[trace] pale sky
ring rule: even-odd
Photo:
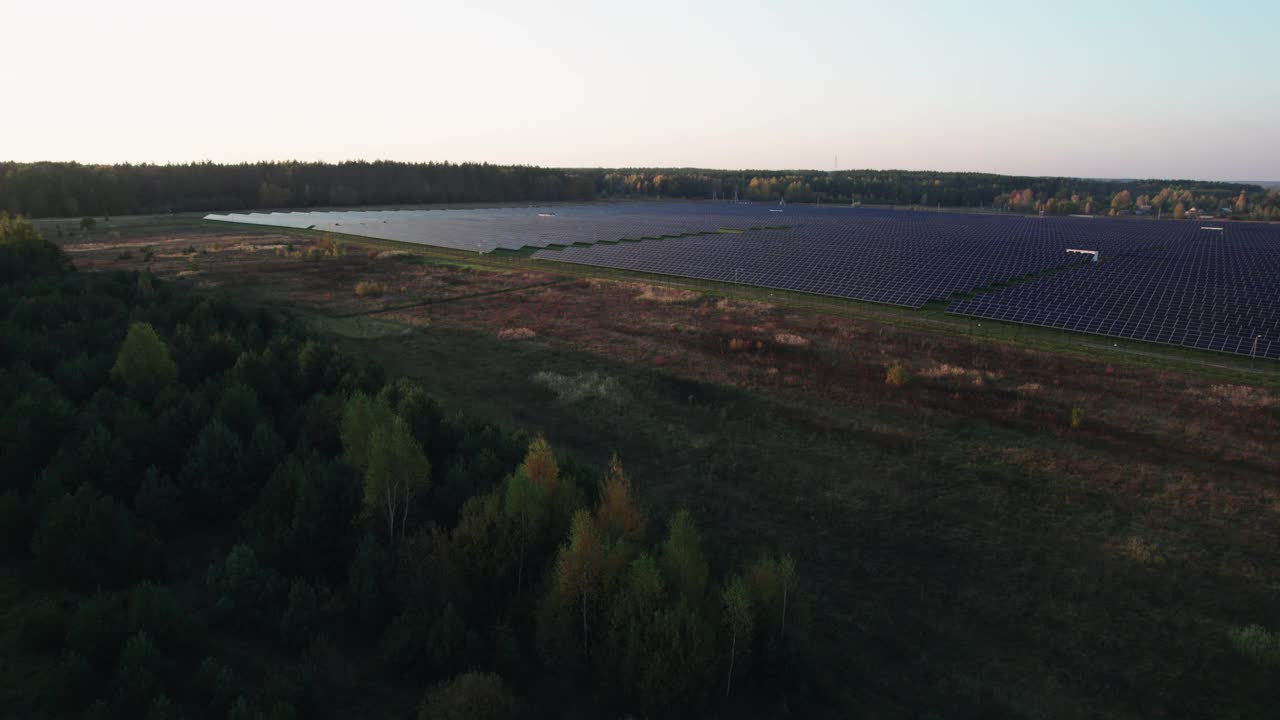
[[[840,168],[970,170],[1035,175],[1280,180],[1280,1],[1214,3],[1037,2],[664,2],[325,1],[244,2],[0,0],[5,39],[0,45],[0,160],[76,160],[84,163],[365,159],[477,161],[564,166],[667,166],[831,169],[838,154]]]

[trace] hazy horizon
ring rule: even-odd
[[[15,69],[6,89],[15,109],[0,119],[0,160],[108,163],[339,161],[362,158],[576,167],[673,167],[743,169],[890,169],[1100,178],[1275,182],[1280,176],[1280,86],[1271,45],[1280,7],[1261,2],[1236,3],[1227,17],[1203,21],[1191,3],[1165,4],[1158,17],[1143,9],[1089,1],[1061,10],[939,2],[906,8],[825,1],[797,8],[778,3],[609,6],[575,2],[553,6],[478,2],[461,7],[369,1],[356,12],[340,3],[227,3],[216,12],[144,0],[114,5],[83,3],[51,7],[22,2],[7,9],[16,31],[0,50],[0,62]]]

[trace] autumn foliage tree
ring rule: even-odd
[[[519,716],[522,706],[520,701],[497,674],[483,672],[468,672],[457,676],[429,690],[424,696],[419,706],[418,716],[419,720],[511,720]]]
[[[624,539],[631,542],[638,542],[644,533],[645,519],[636,507],[632,495],[631,480],[625,472],[616,453],[612,459],[607,473],[600,482],[599,493],[599,503],[596,514],[597,522],[603,534],[609,539]]]
[[[1129,190],[1121,190],[1114,194],[1111,200],[1110,206],[1113,214],[1129,210],[1133,204],[1131,194]]]
[[[584,656],[588,655],[591,630],[590,619],[596,609],[604,559],[604,554],[597,528],[591,514],[584,509],[574,515],[568,540],[562,548],[556,561],[554,581],[555,591],[562,600],[573,603],[581,619],[580,637]]]
[[[532,482],[538,485],[549,495],[554,495],[558,489],[559,473],[559,467],[551,447],[543,435],[539,435],[530,445],[522,465],[523,470]]]

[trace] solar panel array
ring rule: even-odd
[[[537,259],[744,284],[918,308],[932,301],[949,301],[949,313],[1270,358],[1280,359],[1280,226],[1227,224],[1225,231],[1203,230],[1200,223],[927,213],[829,207],[715,203],[653,202],[447,210],[293,212],[210,215],[206,219],[283,227],[304,228],[482,252],[533,247]],[[1100,251],[1099,263],[1068,249]],[[985,290],[957,301],[956,295]],[[724,228],[746,232],[717,233]]]
[[[722,228],[749,228],[752,222],[767,223],[777,217],[761,206],[685,203],[644,203],[602,204],[595,205],[470,209],[290,212],[207,215],[208,220],[326,231],[487,253],[499,249],[515,250],[528,247],[663,237],[716,231]]]
[[[1105,251],[1138,248],[1150,241],[1143,236],[1097,233],[1092,221],[876,211],[846,211],[835,214],[800,212],[792,215],[796,224],[789,230],[714,235],[621,245],[602,245],[538,251],[534,258],[753,285],[918,308],[928,302],[945,300],[962,292],[1089,260],[1087,256],[1067,254],[1066,248],[1083,243],[1083,234],[1093,234],[1092,243]]]
[[[1280,359],[1280,227],[1237,224],[1227,224],[1223,231],[1203,230],[1195,223],[1158,224],[1168,235],[1158,247],[1119,255],[992,293],[956,301],[947,310],[951,313],[1250,356]]]

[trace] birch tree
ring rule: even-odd
[[[746,584],[741,577],[736,577],[724,586],[722,593],[724,620],[730,634],[729,663],[726,684],[726,698],[731,692],[735,663],[740,654],[745,654],[750,649],[754,624],[749,592]]]
[[[399,531],[401,538],[405,531],[409,509],[414,499],[430,487],[430,466],[421,448],[413,437],[406,422],[395,416],[390,423],[374,428],[369,445],[369,461],[365,476],[365,505],[370,511],[380,513],[386,520],[388,537],[394,541]]]

